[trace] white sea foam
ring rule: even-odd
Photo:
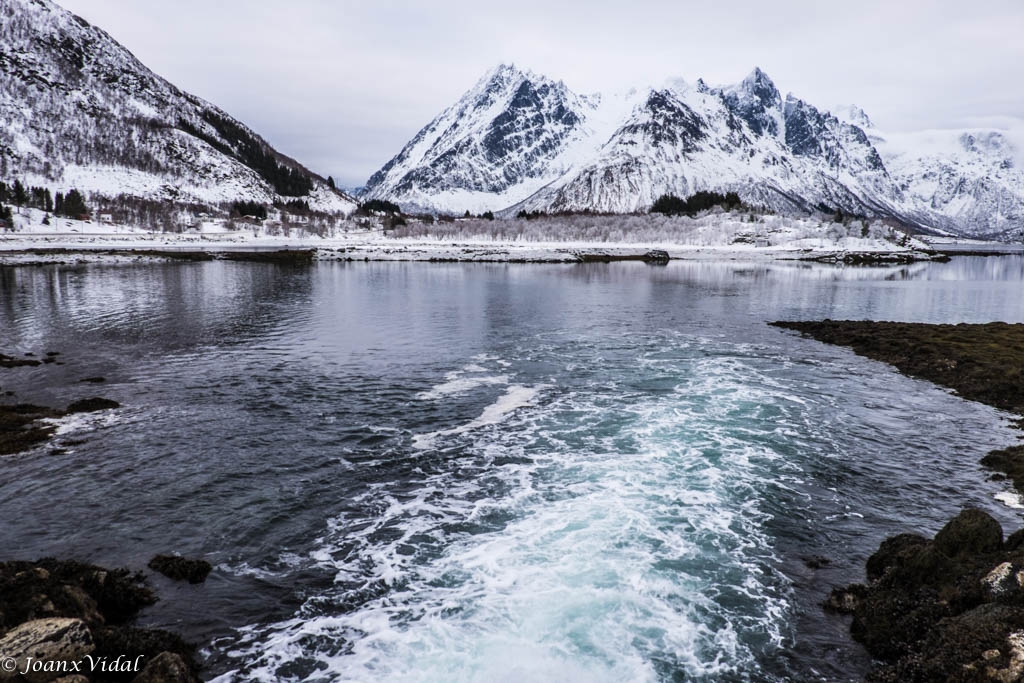
[[[486,354],[480,354],[473,357],[472,362],[455,371],[450,372],[445,375],[445,381],[418,395],[421,400],[432,400],[466,393],[481,386],[501,385],[508,384],[509,378],[507,374],[496,374],[487,369],[486,364],[495,362],[502,367],[507,367],[508,363]]]
[[[681,673],[690,678],[745,678],[759,669],[757,648],[785,648],[791,585],[772,568],[777,560],[764,525],[771,517],[763,508],[766,487],[801,473],[751,433],[772,434],[779,425],[795,430],[803,418],[798,402],[789,401],[751,368],[728,359],[708,358],[684,362],[667,360],[656,370],[677,373],[675,392],[648,394],[598,383],[588,392],[568,391],[551,396],[542,410],[517,410],[533,402],[540,387],[513,386],[474,421],[427,437],[458,441],[466,451],[457,469],[422,476],[413,495],[392,496],[384,484],[372,486],[365,496],[376,505],[374,518],[332,520],[313,559],[336,572],[338,585],[389,586],[382,596],[368,595],[355,608],[306,610],[284,623],[246,628],[232,647],[240,668],[218,681],[278,681],[280,667],[300,662],[318,677],[341,681],[657,681]],[[778,414],[757,421],[760,405],[778,403]],[[470,467],[479,467],[479,476],[465,476]],[[500,425],[500,429],[477,432],[484,425]],[[499,482],[500,496],[488,488]]]
[[[995,494],[994,499],[1010,508],[1017,509],[1024,509],[1024,497],[1017,493],[1012,491],[1003,491]]]
[[[432,400],[453,395],[461,394],[483,386],[508,384],[509,379],[508,375],[489,375],[465,377],[455,373],[450,373],[445,382],[437,385],[428,391],[418,394],[418,398],[425,400]]]
[[[95,412],[75,413],[58,418],[47,418],[40,421],[56,426],[54,435],[59,437],[84,431],[92,431],[110,427],[126,420],[128,416],[124,410],[104,410]]]
[[[438,431],[417,435],[413,439],[413,446],[419,450],[432,448],[437,438],[457,435],[466,433],[484,426],[495,424],[501,421],[510,413],[518,409],[532,405],[534,400],[542,387],[529,387],[518,385],[512,385],[491,405],[487,406],[479,417],[467,423],[451,429]]]

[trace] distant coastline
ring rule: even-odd
[[[237,255],[278,252],[310,252],[309,260],[344,261],[401,261],[563,263],[628,260],[704,259],[723,260],[785,260],[859,264],[940,260],[946,257],[935,247],[881,222],[854,221],[844,224],[804,217],[718,212],[694,217],[634,216],[579,216],[536,219],[461,219],[448,223],[411,222],[396,229],[386,229],[378,222],[345,224],[327,232],[309,232],[300,225],[253,224],[237,230],[215,220],[184,232],[162,232],[133,226],[62,219],[55,225],[43,225],[41,215],[29,214],[16,231],[0,232],[0,266],[138,259],[169,259],[210,260]],[[268,260],[265,255],[244,260]]]

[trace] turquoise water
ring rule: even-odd
[[[863,561],[884,537],[903,531],[933,532],[963,504],[981,505],[1015,528],[1021,515],[994,498],[1007,491],[976,464],[985,451],[1014,441],[1001,414],[857,356],[766,325],[772,319],[865,318],[931,321],[1024,320],[1022,259],[1001,257],[878,269],[675,262],[661,269],[635,263],[558,266],[439,264],[331,264],[297,269],[230,263],[17,269],[0,272],[5,349],[60,352],[65,365],[12,370],[1,383],[20,400],[57,403],[97,392],[125,404],[118,412],[65,425],[57,442],[72,442],[63,456],[32,454],[5,460],[0,541],[18,557],[57,555],[140,567],[157,551],[206,556],[217,568],[203,587],[157,584],[166,599],[144,618],[201,641],[209,672],[223,681],[495,681],[858,680],[869,664],[840,620],[819,609],[831,586],[862,579]],[[95,374],[109,379],[97,388],[76,381]]]

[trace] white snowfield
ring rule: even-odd
[[[678,259],[726,259],[763,260],[774,259],[843,260],[852,257],[882,260],[923,260],[933,257],[928,245],[882,223],[854,221],[844,225],[809,218],[712,212],[696,218],[649,215],[621,216],[577,216],[529,220],[515,219],[489,221],[476,219],[430,224],[413,222],[390,232],[367,228],[349,220],[322,237],[294,227],[286,231],[275,223],[229,231],[223,221],[209,221],[196,230],[182,233],[155,232],[136,226],[109,225],[51,217],[49,225],[42,225],[43,213],[34,209],[15,216],[16,231],[0,232],[0,265],[168,258],[166,254],[148,254],[144,252],[315,249],[319,260],[542,262],[575,262],[587,257],[636,257],[659,249]]]

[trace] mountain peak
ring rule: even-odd
[[[762,105],[767,107],[781,103],[781,96],[779,91],[770,77],[759,67],[755,67],[751,73],[742,81],[741,86],[744,91],[753,97],[761,101]]]
[[[842,105],[835,108],[835,115],[842,120],[844,120],[865,130],[874,128],[874,124],[864,110],[857,105],[851,104],[849,105]]]
[[[485,73],[478,83],[483,86],[496,85],[503,86],[509,83],[525,79],[533,80],[537,78],[535,75],[528,71],[519,68],[513,63],[500,63]]]

